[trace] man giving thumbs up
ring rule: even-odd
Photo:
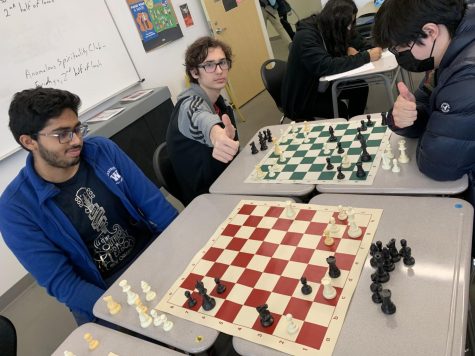
[[[233,111],[220,94],[227,82],[227,78],[232,62],[232,55],[231,48],[221,41],[208,37],[202,37],[189,46],[185,55],[186,73],[191,83],[190,87],[180,94],[171,118],[167,133],[167,150],[182,193],[180,199],[186,206],[196,196],[208,192],[211,185],[233,159],[239,151],[239,145]]]

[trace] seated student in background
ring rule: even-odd
[[[416,156],[420,171],[433,179],[442,181],[455,180],[467,173],[470,179],[469,202],[475,204],[475,101],[473,93],[475,86],[475,7],[466,8],[463,0],[386,0],[376,15],[373,35],[376,43],[389,48],[395,55],[400,66],[412,72],[426,72],[426,76],[414,96],[402,82],[398,83],[399,95],[388,118],[391,129],[400,135],[419,138]]]
[[[331,85],[323,92],[318,91],[320,77],[344,72],[361,66],[369,62],[378,60],[381,56],[381,48],[374,48],[360,52],[351,46],[351,40],[354,35],[353,24],[356,16],[357,8],[352,0],[329,0],[321,12],[298,22],[297,29],[289,55],[286,74],[283,82],[282,93],[282,105],[286,116],[296,121],[311,120],[316,117],[325,118],[334,118],[332,106]],[[339,96],[339,107],[340,117],[347,118],[364,113],[369,88],[362,81],[363,87],[343,90]],[[348,107],[344,106],[342,99],[348,99]]]
[[[141,171],[112,141],[100,137],[84,138],[88,128],[78,120],[79,97],[67,91],[48,88],[35,88],[16,93],[9,108],[9,126],[16,141],[29,152],[25,166],[8,186],[0,198],[0,231],[6,244],[22,264],[51,295],[69,307],[79,325],[95,319],[92,313],[93,306],[102,294],[130,264],[177,215],[177,211],[167,202],[159,190]]]
[[[238,153],[239,145],[233,111],[220,94],[227,82],[227,77],[232,63],[231,59],[232,55],[231,48],[221,41],[208,37],[202,37],[189,46],[185,55],[186,73],[192,85],[179,95],[169,125],[167,133],[167,150],[182,193],[185,206],[198,195],[208,192],[211,185]]]

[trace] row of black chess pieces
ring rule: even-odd
[[[212,310],[215,307],[216,303],[215,299],[208,295],[205,287],[203,282],[198,280],[196,283],[195,287],[200,295],[202,296],[202,308],[206,311]],[[187,298],[187,304],[189,308],[193,308],[197,304],[197,300],[193,298],[192,293],[188,290],[183,293]],[[226,286],[221,283],[220,279],[216,277],[214,280],[216,284],[216,292],[219,294],[223,294],[226,290]]]
[[[407,246],[407,242],[404,238],[400,240],[401,248],[398,250],[396,246],[396,239],[391,239],[384,248],[381,240],[371,244],[370,253],[371,257],[370,262],[371,266],[377,269],[371,276],[372,283],[370,287],[373,302],[378,304],[381,303],[381,308],[384,314],[394,314],[396,311],[396,306],[391,300],[391,291],[388,289],[383,289],[382,284],[388,282],[390,278],[390,272],[394,271],[396,262],[397,263],[402,259],[405,266],[411,267],[415,264],[415,260],[412,254],[411,248]]]
[[[268,149],[267,142],[272,144],[273,138],[270,129],[265,129],[267,130],[259,131],[258,134],[258,139],[261,151],[264,151]],[[251,152],[252,154],[256,154],[259,152],[253,140],[250,145],[251,147]]]

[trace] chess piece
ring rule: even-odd
[[[356,140],[360,141],[363,137],[361,133],[361,129],[362,128],[358,127],[356,128],[357,132],[357,135],[356,133],[355,140]]]
[[[353,215],[349,215],[349,221],[348,236],[352,238],[359,238],[362,234],[362,229],[356,224],[354,215],[352,214]]]
[[[65,350],[63,355],[66,356],[77,356],[77,355],[70,351],[66,350]]]
[[[226,287],[225,285],[221,283],[220,279],[217,277],[215,277],[214,280],[216,284],[216,292],[219,294],[221,294],[225,292],[226,291]]]
[[[271,314],[267,309],[268,309],[268,305],[266,304],[262,304],[264,305],[257,306],[256,309],[258,311],[260,318],[260,322],[263,327],[268,327],[272,325],[274,321],[274,320]]]
[[[99,341],[97,339],[93,339],[92,335],[89,333],[85,333],[83,337],[86,342],[88,343],[88,347],[91,351],[96,349],[99,345]]]
[[[155,299],[156,297],[156,292],[155,292],[151,290],[151,286],[146,282],[145,281],[141,281],[141,287],[144,294],[145,292],[145,300],[149,302]]]
[[[369,115],[366,115],[367,120],[367,124],[366,122],[367,127],[371,127],[374,126],[374,122],[372,121],[371,120],[371,115],[367,114]]]
[[[207,294],[207,290],[204,286],[203,282],[201,281],[197,281],[195,287],[197,289],[203,300],[202,304],[202,308],[206,311],[210,311],[211,310],[215,307],[216,303],[215,299],[211,297]]]
[[[337,167],[338,174],[337,175],[337,179],[340,180],[344,179],[345,177],[345,176],[342,172],[342,165],[341,165]]]
[[[338,147],[337,153],[339,154],[343,154],[345,151],[342,146],[341,142],[337,142],[337,149]]]
[[[275,175],[275,169],[274,165],[270,165],[269,167],[268,165],[268,177],[272,178],[275,177],[276,173]]]
[[[307,278],[304,276],[303,275],[300,279],[300,280],[302,284],[301,291],[304,295],[308,295],[312,293],[312,288],[311,286],[307,284]]]
[[[399,254],[402,258],[404,255],[404,251],[407,246],[407,240],[403,239],[400,240],[401,248],[399,251]]]
[[[285,202],[286,206],[285,210],[286,212],[286,216],[290,218],[294,217],[295,213],[292,202],[289,200]]]
[[[389,142],[388,142],[386,146],[385,151],[387,155],[387,156],[389,159],[393,159],[394,157],[394,155],[392,151],[392,148]]]
[[[261,134],[259,137],[260,150],[263,151],[267,150],[268,149],[266,141],[266,138]]]
[[[308,143],[310,141],[308,137],[308,132],[306,131],[304,131],[303,136],[304,134],[303,143]]]
[[[381,125],[383,126],[387,126],[387,113],[385,112],[381,112]]]
[[[336,264],[336,260],[335,256],[330,256],[326,258],[326,260],[329,266],[329,276],[332,278],[337,278],[341,275],[341,271],[339,269]]]
[[[131,286],[128,284],[127,280],[124,279],[119,282],[119,286],[122,287],[122,291],[127,294],[127,304],[130,305],[134,305],[136,302],[138,298],[138,295],[134,292],[131,290]]]
[[[327,170],[331,170],[335,168],[334,167],[332,163],[331,164],[331,159],[330,157],[326,157],[326,161],[327,163],[326,168]]]
[[[153,320],[151,316],[146,313],[144,309],[139,306],[136,306],[136,311],[138,312],[139,316],[140,325],[142,328],[146,328],[150,326],[151,325]]]
[[[374,256],[376,252],[379,252],[379,250],[375,243],[371,243],[370,247],[370,251],[369,252],[372,257],[371,257],[370,261],[370,265],[374,268],[376,268],[377,267],[376,262]]]
[[[337,217],[339,221],[345,221],[348,217],[348,216],[345,209],[342,205],[339,205],[338,208],[339,213]]]
[[[390,315],[395,313],[396,312],[396,308],[395,304],[391,301],[391,291],[388,289],[383,289],[380,293],[382,300],[381,310],[382,310],[384,314]]]
[[[406,153],[406,141],[402,139],[398,142],[398,148],[400,152],[399,159],[398,157],[398,162],[404,164],[409,162],[409,158]]]
[[[173,328],[174,324],[172,321],[168,320],[168,319],[165,314],[161,314],[163,315],[160,315],[161,323],[163,325],[162,327],[165,332],[167,332],[171,330]]]
[[[386,245],[388,249],[393,262],[394,263],[396,263],[400,261],[401,257],[396,247],[396,241],[393,237]]]
[[[295,121],[291,121],[290,126],[290,131],[294,133],[298,130],[297,129],[295,126],[296,121],[295,123]]]
[[[383,269],[384,267],[385,271],[390,272],[394,270],[395,269],[395,265],[392,259],[388,248],[386,247],[384,247],[382,251],[383,259]]]
[[[362,162],[367,162],[371,161],[372,158],[370,154],[368,153],[367,149],[367,145],[366,141],[363,136],[362,136],[360,140],[361,148],[362,149],[361,158],[360,158]]]
[[[334,243],[334,239],[330,236],[330,232],[329,229],[325,229],[323,233],[324,239],[324,244],[327,246],[332,246]]]
[[[385,283],[389,281],[390,277],[388,272],[384,270],[383,263],[384,263],[382,253],[377,251],[374,255],[375,260],[377,268],[377,271],[372,274],[370,279],[374,282],[381,283]]]
[[[271,129],[267,129],[266,131],[267,141],[270,143],[274,141],[273,136],[272,138],[272,134],[270,130]]]
[[[309,132],[310,130],[309,125],[307,121],[304,121],[303,131],[305,132]]]
[[[287,332],[291,335],[296,333],[299,329],[298,325],[293,321],[293,317],[291,314],[287,314],[286,317],[286,319],[288,323],[287,328]]]
[[[375,282],[371,284],[371,291],[373,292],[372,297],[373,302],[378,304],[382,302],[382,299],[380,294],[382,290],[383,289],[381,284],[376,282]]]
[[[279,161],[281,163],[285,163],[286,161],[285,155],[284,152],[281,152],[279,156],[278,162]]]
[[[398,160],[394,158],[392,162],[393,162],[392,172],[395,173],[399,173],[400,171],[400,169],[398,165]]]
[[[280,142],[285,143],[286,143],[287,139],[288,139],[286,134],[283,129],[280,129]]]
[[[415,264],[415,260],[412,256],[411,248],[406,246],[403,252],[403,262],[405,266],[412,266]]]
[[[255,177],[258,179],[263,179],[265,175],[264,176],[264,172],[262,170],[260,165],[259,164],[255,166]]]
[[[341,167],[346,169],[351,167],[351,165],[348,155],[345,153],[342,157]]]
[[[250,145],[251,149],[251,152],[253,155],[258,153],[259,152],[256,146],[254,141],[252,141]]]
[[[155,309],[151,309],[150,313],[151,317],[152,315],[153,321],[154,326],[160,326],[163,322],[163,321],[158,314],[158,311]]]
[[[115,301],[112,297],[112,296],[109,295],[102,298],[107,304],[107,307],[111,315],[115,315],[120,312],[121,308],[121,305]]]
[[[277,156],[279,156],[282,151],[276,138],[273,138],[273,142],[272,140],[274,147],[274,154]]]
[[[360,121],[361,124],[360,129],[361,127],[361,131],[366,131],[367,129],[366,122],[363,120]]]
[[[321,279],[321,283],[323,286],[323,291],[322,293],[324,298],[328,300],[335,298],[337,293],[335,288],[331,285],[331,279],[329,278],[323,278]]]
[[[337,225],[334,217],[331,217],[329,222],[330,226],[330,233],[333,234],[337,234],[340,230],[340,229],[339,225]]]
[[[386,152],[383,152],[381,156],[382,158],[382,166],[381,166],[383,170],[387,170],[391,169],[391,161],[389,157],[388,157]]]
[[[193,298],[191,292],[187,290],[187,291],[184,292],[184,294],[187,298],[187,304],[189,308],[193,308],[196,304],[197,303],[196,299]]]
[[[331,151],[327,143],[323,143],[323,153],[324,155],[328,155],[332,152]]]
[[[357,170],[356,175],[358,178],[362,178],[366,177],[366,173],[363,168],[362,166],[362,162],[358,161],[356,164]]]
[[[330,136],[328,141],[331,142],[337,142],[338,140],[336,136],[334,134],[334,130],[332,126],[329,126],[329,130]]]

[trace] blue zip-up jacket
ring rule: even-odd
[[[35,171],[33,165],[33,158],[31,154],[27,158],[26,165],[8,186],[0,198],[0,231],[5,242],[21,263],[50,294],[69,307],[74,314],[85,321],[94,319],[92,312],[93,305],[105,291],[106,285],[91,257],[86,246],[77,231],[63,212],[52,199],[59,191],[56,186],[43,180]],[[128,156],[113,141],[100,137],[85,138],[81,156],[92,168],[100,180],[120,199],[131,216],[138,221],[143,221],[156,236],[163,231],[177,215],[176,209],[171,206],[159,190],[142,172]]]

